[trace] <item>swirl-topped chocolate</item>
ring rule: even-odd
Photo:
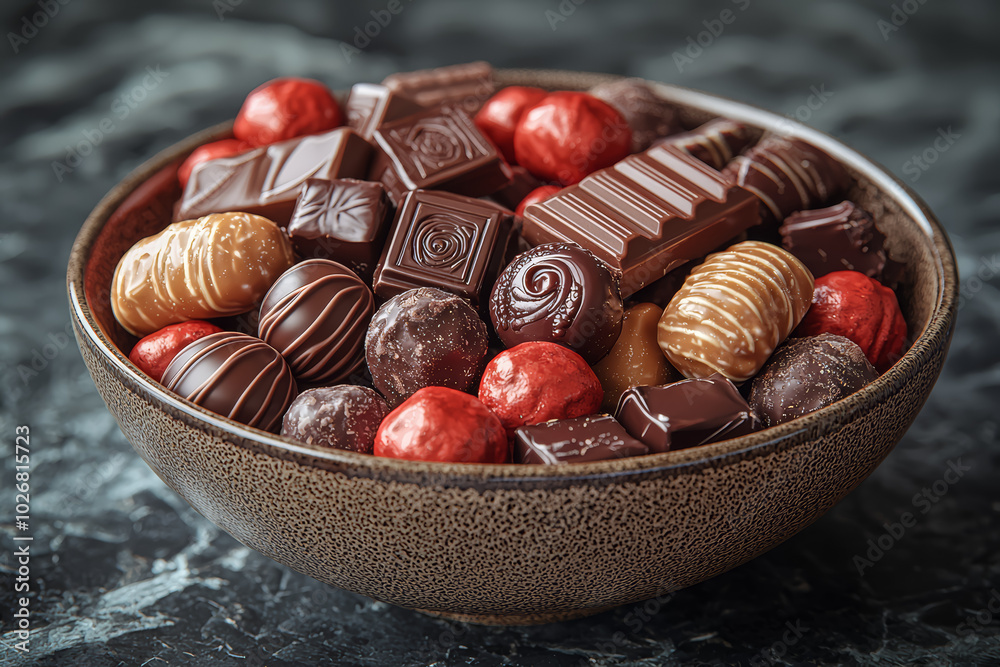
[[[315,259],[299,263],[281,275],[263,299],[259,324],[259,337],[281,353],[299,381],[311,384],[332,384],[342,382],[358,369],[364,361],[364,339],[373,311],[373,295],[365,283],[345,266],[329,260]]]
[[[617,278],[604,263],[588,251],[575,244],[554,243],[540,245],[516,257],[503,272],[495,285],[490,301],[490,312],[493,325],[504,344],[509,347],[528,341],[547,341],[563,345],[579,353],[590,363],[594,363],[607,354],[617,339],[622,327],[623,307]]]
[[[185,347],[171,362],[164,372],[161,382],[168,389],[206,409],[247,425],[274,432],[280,424],[283,415],[297,394],[297,387],[290,368],[278,352],[257,338],[236,332],[218,332],[199,339]]]

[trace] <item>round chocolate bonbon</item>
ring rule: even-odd
[[[219,332],[201,338],[187,346],[173,359],[164,372],[161,382],[166,388],[206,409],[247,425],[274,432],[297,393],[297,387],[290,368],[278,352],[257,338],[236,332]]]
[[[158,234],[140,240],[127,251],[117,265],[111,288],[111,301],[115,318],[130,333],[141,336],[154,332],[170,324],[190,319],[204,319],[237,314],[249,310],[264,294],[279,275],[294,263],[293,247],[277,224],[260,216],[238,212],[215,214],[171,224]]]
[[[326,447],[371,454],[379,425],[390,410],[384,399],[374,389],[352,385],[340,385],[331,387],[318,387],[305,391],[294,400],[283,417],[281,435],[315,446]]]
[[[766,427],[778,425],[827,406],[857,391],[879,376],[858,345],[844,337],[831,334],[821,334],[817,336],[791,339],[775,351],[771,358],[751,384],[749,403]]]
[[[364,339],[374,304],[372,292],[358,276],[345,266],[326,259],[312,259],[297,264],[280,276],[264,297],[260,310],[259,337],[281,353],[299,381],[312,384],[329,384],[341,382],[357,370],[364,361]]]
[[[554,243],[539,245],[516,257],[503,272],[494,287],[490,301],[490,311],[492,322],[499,336],[508,348],[528,341],[547,341],[565,346],[577,352],[589,363],[595,363],[610,351],[621,331],[624,311],[617,278],[606,265],[589,251],[575,244]]]
[[[366,358],[374,386],[395,406],[423,387],[440,386],[466,391],[474,387],[484,367],[488,349],[488,335],[486,326],[469,303],[457,296],[434,288],[423,287],[407,291],[390,299],[377,311],[370,324],[365,342]]]
[[[665,309],[659,324],[658,343],[671,364],[687,378],[703,378],[718,372],[736,383],[748,380],[761,368],[778,344],[788,336],[805,314],[811,303],[814,281],[808,269],[788,251],[764,242],[744,241],[707,257],[705,262],[694,268]]]

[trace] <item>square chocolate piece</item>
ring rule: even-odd
[[[643,455],[650,453],[648,447],[628,434],[614,418],[608,415],[598,415],[564,420],[555,420],[535,425],[521,427],[515,430],[514,441],[515,462],[533,464],[556,464],[579,463]]]
[[[384,184],[394,205],[398,205],[407,191],[422,189],[441,189],[474,197],[489,195],[508,183],[499,154],[493,146],[480,132],[469,115],[457,107],[441,107],[415,114],[382,125],[372,136],[377,148],[370,175],[370,180],[378,180]]]
[[[436,287],[462,296],[478,307],[486,307],[495,280],[516,251],[517,231],[513,216],[497,205],[486,201],[446,192],[418,190],[407,194],[396,214],[392,230],[374,277],[374,290],[377,295],[386,299],[416,287]]]
[[[381,183],[351,179],[338,179],[332,180],[308,179],[295,205],[287,230],[296,251],[305,259],[324,258],[344,264],[370,284],[388,228],[389,202]]]
[[[350,128],[339,128],[329,132],[301,137],[258,148],[240,155],[203,162],[194,168],[174,215],[174,221],[193,219],[212,213],[239,211],[263,216],[283,226],[288,223],[297,199],[307,179],[362,178],[366,176],[372,153],[371,145]]]
[[[365,139],[371,139],[374,132],[383,124],[425,110],[422,106],[402,93],[394,91],[383,85],[360,83],[353,86],[346,101],[345,110],[348,125],[355,130]]]

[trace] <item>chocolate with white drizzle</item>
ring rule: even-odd
[[[672,135],[658,140],[654,145],[668,144],[677,148],[720,171],[737,155],[752,142],[752,137],[746,125],[726,118],[716,118],[690,131]]]
[[[789,252],[777,246],[759,241],[745,241],[708,256],[705,262],[694,268],[667,306],[659,322],[658,343],[672,365],[687,378],[706,378],[717,372],[735,382],[747,381],[762,367],[773,351],[792,331],[801,320],[811,304],[814,285],[813,277],[807,268]]]
[[[776,135],[766,135],[759,143],[729,163],[722,173],[737,184],[756,195],[761,203],[760,210],[762,221],[779,222],[795,211],[821,206],[845,192],[851,180],[843,166],[824,152],[800,139],[788,138]]]

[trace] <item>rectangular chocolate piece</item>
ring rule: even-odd
[[[353,85],[345,105],[345,114],[347,118],[347,124],[365,139],[371,139],[375,130],[385,123],[422,111],[425,108],[404,94],[394,91],[383,85],[362,83]]]
[[[476,307],[485,308],[497,277],[516,252],[518,235],[513,216],[497,205],[481,200],[446,192],[419,190],[407,194],[397,212],[390,236],[374,276],[374,290],[377,295],[386,299],[410,289],[427,286],[449,291],[468,299]]]
[[[175,221],[197,218],[212,213],[239,211],[261,215],[283,226],[288,223],[296,201],[307,179],[365,178],[372,154],[371,145],[350,128],[339,128],[326,133],[301,137],[259,148],[237,156],[203,162],[194,168],[174,215]]]
[[[578,184],[561,190],[546,201],[528,206],[525,211],[523,237],[533,245],[555,242],[574,242],[589,250],[622,273],[621,293],[627,297],[687,261],[704,255],[725,241],[759,222],[756,197],[728,181],[721,173],[688,154],[673,147],[660,145],[627,157],[615,165],[589,175]]]
[[[391,90],[402,93],[426,108],[445,104],[456,104],[472,115],[496,90],[492,66],[482,60],[471,63],[393,74],[383,79],[382,84]]]
[[[296,251],[305,259],[320,258],[330,259],[345,265],[370,284],[376,264],[381,254],[388,227],[389,202],[381,183],[351,179],[308,179],[296,203],[287,230]]]
[[[702,445],[748,434],[760,428],[759,420],[732,382],[720,374],[715,374],[708,378],[682,380],[668,385],[635,387],[625,392],[620,399],[616,416],[627,432],[648,446],[650,451],[658,453]]]
[[[372,136],[378,148],[370,172],[370,180],[380,180],[386,188],[393,203],[398,205],[407,191],[422,189],[441,189],[474,197],[491,194],[509,182],[503,170],[501,159],[493,146],[480,132],[469,115],[456,107],[441,107],[405,117],[382,125]]]
[[[649,453],[648,447],[628,434],[614,418],[608,415],[596,415],[572,419],[556,420],[516,429],[514,437],[514,456],[516,462],[528,464],[556,464],[579,463],[643,455]]]

